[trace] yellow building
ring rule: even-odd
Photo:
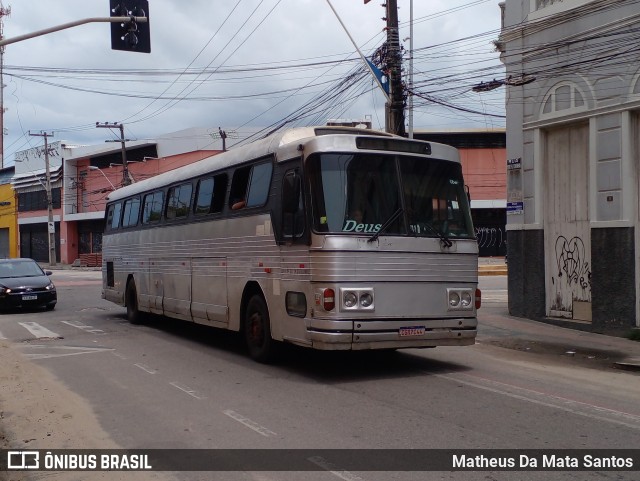
[[[0,168],[0,258],[15,257],[19,257],[18,246],[17,209],[17,205],[15,193],[11,183],[15,168],[14,167]]]

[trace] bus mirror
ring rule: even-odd
[[[287,173],[284,178],[283,187],[283,196],[282,200],[283,204],[283,212],[289,214],[295,214],[299,209],[299,203],[301,187],[300,177],[296,172],[292,171]]]

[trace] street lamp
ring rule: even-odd
[[[115,186],[113,184],[103,171],[99,167],[95,166],[89,166],[89,170],[98,171],[102,174],[109,183],[112,189],[112,190],[116,190]]]

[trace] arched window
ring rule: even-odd
[[[575,84],[569,83],[561,83],[551,89],[544,99],[542,109],[542,116],[551,116],[567,114],[571,111],[577,111],[586,110],[587,106],[583,93]]]

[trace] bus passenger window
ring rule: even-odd
[[[247,187],[248,185],[251,171],[251,167],[243,167],[236,169],[233,175],[230,193],[229,196],[229,209],[236,210],[245,206],[240,203],[242,202],[246,202]]]
[[[125,201],[124,206],[124,210],[122,222],[122,227],[128,227],[137,226],[140,212],[140,198],[128,199],[130,200]]]
[[[247,207],[254,207],[266,204],[270,186],[273,167],[271,162],[255,165],[252,170],[250,183],[246,203]]]
[[[190,209],[192,188],[192,186],[189,182],[188,184],[183,184],[169,189],[168,200],[167,204],[166,217],[168,219],[182,218],[187,217]]]
[[[222,211],[224,206],[224,199],[227,188],[227,174],[219,174],[215,176],[199,180],[197,186],[197,190],[194,208],[195,215],[202,215],[212,213],[218,213]]]
[[[107,215],[106,230],[108,231],[117,229],[120,225],[121,207],[122,207],[121,203],[117,203],[109,206],[108,209]]]
[[[162,209],[164,201],[164,194],[161,190],[153,193],[145,195],[144,200],[142,219],[143,224],[155,223],[160,221],[162,213]]]
[[[263,206],[267,201],[270,186],[273,167],[271,162],[264,162],[257,165],[239,168],[234,172],[229,199],[229,206],[233,211],[245,207],[254,207]]]
[[[214,178],[206,178],[198,181],[196,199],[194,207],[194,212],[196,215],[209,214],[213,198],[214,182]]]

